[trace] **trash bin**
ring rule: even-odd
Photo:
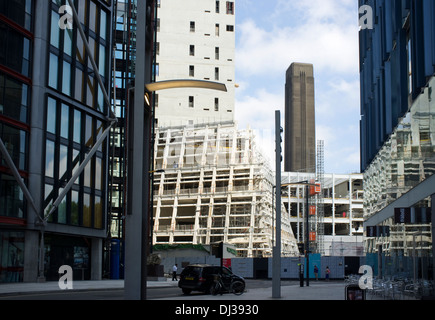
[[[110,262],[110,279],[117,280],[121,279],[120,278],[120,240],[116,239],[112,239],[111,243]]]

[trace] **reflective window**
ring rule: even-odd
[[[75,99],[81,102],[83,102],[84,98],[83,86],[84,84],[84,76],[83,71],[76,67],[75,89],[74,99],[75,97]]]
[[[71,64],[65,61],[63,63],[62,88],[62,92],[67,95],[69,96],[71,93]]]
[[[364,205],[365,215],[368,217],[378,212],[410,190],[412,188],[435,173],[435,164],[433,161],[433,156],[435,149],[435,118],[432,116],[435,112],[435,101],[430,98],[435,85],[435,77],[429,83],[429,84],[415,101],[409,111],[399,124],[378,154],[364,173]]]
[[[59,204],[57,212],[57,223],[64,224],[66,224],[67,220],[67,197],[64,197],[60,204]],[[63,190],[63,188],[59,188],[59,195]]]
[[[77,110],[74,110],[74,129],[73,138],[74,142],[79,143],[80,145],[81,141],[81,112]]]
[[[25,203],[24,196],[19,186],[14,177],[4,174],[0,174],[0,216],[3,216],[17,218],[24,218],[25,214]]]
[[[48,177],[54,178],[54,173],[55,153],[55,144],[53,141],[47,140],[46,145],[46,162],[45,175]]]
[[[68,156],[68,147],[63,145],[60,145],[59,158],[59,179],[66,182],[68,178],[67,174]]]
[[[92,225],[91,198],[92,197],[88,194],[84,194],[83,199],[83,226],[87,227],[91,227]]]
[[[0,73],[0,114],[4,115],[13,119],[26,123],[28,122],[28,108],[30,100],[30,94],[28,85],[24,84],[19,81],[12,78],[4,74]]]
[[[50,55],[49,74],[49,86],[53,88],[53,89],[57,89],[58,87],[58,57],[52,53]]]
[[[73,190],[71,193],[71,224],[74,225],[78,225],[79,223],[79,194],[78,192]]]
[[[102,159],[97,157],[96,159],[95,172],[95,189],[97,190],[101,190],[102,188],[102,168],[103,170],[102,163]]]
[[[16,0],[12,1],[0,1],[0,13],[16,23],[22,27],[23,27],[29,31],[31,31],[32,23],[32,0]]]
[[[64,35],[64,53],[68,55],[68,56],[72,56],[72,45],[73,31],[69,29],[66,29],[63,31]]]
[[[100,37],[105,40],[106,40],[107,36],[107,13],[103,10],[101,10],[100,28]]]
[[[69,135],[69,109],[68,105],[62,104],[61,111],[61,137],[68,139]]]
[[[30,40],[28,39],[22,34],[8,26],[5,22],[0,21],[0,43],[2,44],[0,47],[0,64],[4,65],[13,70],[27,77],[31,76],[30,75],[30,51],[31,49]]]
[[[56,102],[54,99],[50,98],[48,98],[47,111],[47,132],[54,134],[56,134],[56,117],[57,111]]]
[[[24,267],[24,233],[20,232],[0,231],[0,283],[10,283],[21,282],[23,281]],[[9,2],[8,0],[3,2]]]
[[[51,21],[51,27],[50,44],[55,47],[58,48],[59,48],[60,38],[60,32],[59,23],[60,17],[58,13],[53,11],[52,10]]]
[[[68,29],[62,30],[58,25],[60,15],[58,14],[59,6],[65,3],[63,1],[53,0],[51,13],[50,54],[57,56],[58,60],[56,62],[54,57],[50,57],[50,69],[49,86],[56,90],[60,90],[66,95],[71,96],[75,99],[101,112],[105,111],[105,104],[101,90],[94,77],[94,72],[91,57],[95,62],[104,83],[108,72],[107,65],[107,59],[111,48],[106,43],[109,32],[108,14],[98,2],[87,0],[81,0],[77,2],[77,8],[79,19],[85,27],[87,35],[87,39],[90,49],[91,55],[85,51],[84,43],[79,33]],[[74,46],[77,50],[72,50]],[[75,82],[71,81],[75,78]]]
[[[17,128],[0,123],[0,132],[1,138],[13,161],[16,167],[20,170],[26,171],[26,164],[27,142],[27,133],[24,131]],[[4,161],[1,156],[2,161],[2,165],[6,166]]]
[[[102,202],[101,197],[96,196],[95,198],[94,213],[94,228],[100,229],[103,228],[103,209],[102,211],[103,206]]]

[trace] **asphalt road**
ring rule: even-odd
[[[42,293],[23,294],[6,296],[0,297],[0,301],[27,300],[51,300],[55,301],[74,300],[98,301],[99,300],[124,300],[124,289],[119,289],[117,290],[108,290],[86,291],[65,291]],[[156,287],[154,288],[148,288],[147,293],[147,300],[156,300],[166,298],[179,297],[184,295],[178,287]],[[246,280],[247,284],[247,288],[253,289],[256,288],[271,288],[272,284],[271,280]],[[283,281],[282,286],[295,284],[295,281]],[[197,293],[195,292],[190,295],[199,297],[204,293]]]

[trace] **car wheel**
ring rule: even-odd
[[[193,290],[189,289],[183,288],[182,291],[185,295],[189,295],[192,291]]]

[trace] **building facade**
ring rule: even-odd
[[[212,81],[226,84],[228,92],[211,92],[200,89],[176,89],[168,91],[163,91],[156,94],[156,117],[158,126],[174,126],[231,121],[234,119],[235,89],[235,1],[215,0],[205,0],[201,1],[189,0],[184,1],[170,0],[161,0],[158,4],[157,37],[156,51],[157,55],[156,72],[156,81],[180,79],[188,79]]]
[[[404,260],[411,257],[417,259],[428,268],[420,268],[427,271],[419,273],[419,277],[427,278],[433,250],[431,232],[433,216],[419,214],[431,210],[434,191],[434,142],[433,111],[435,106],[432,98],[435,70],[435,3],[431,1],[360,1],[360,5],[370,5],[373,9],[375,25],[373,29],[364,29],[360,31],[361,111],[361,163],[364,174],[364,218],[366,227],[385,227],[376,229],[374,233],[366,230],[366,252],[393,259],[393,263],[383,264],[391,267],[390,273],[411,272],[412,267],[404,268]],[[409,209],[404,221],[395,215],[396,209]],[[418,234],[422,235],[417,240],[414,236]]]
[[[253,130],[238,130],[234,122],[222,122],[215,124],[161,128],[156,131],[155,164],[156,171],[154,186],[154,217],[153,244],[197,244],[208,245],[222,241],[235,246],[239,257],[271,257],[274,240],[274,229],[272,191],[274,183],[272,171],[256,148]],[[296,241],[287,215],[282,218],[282,252],[284,256],[295,256],[299,254]]]
[[[315,118],[315,89],[313,65],[302,63],[293,63],[286,72],[285,99],[285,133],[284,160],[286,172],[316,172],[316,141]]]
[[[107,143],[103,143],[53,213],[49,215],[53,204],[108,124],[109,107],[105,102],[87,51],[76,26],[69,27],[64,22],[68,20],[64,10],[59,9],[66,1],[42,1],[24,0],[12,2],[3,1],[0,6],[0,36],[3,44],[0,55],[0,94],[2,139],[30,195],[26,195],[11,174],[12,168],[1,162],[0,255],[0,282],[35,281],[42,277],[48,280],[58,280],[58,270],[61,265],[69,265],[74,269],[74,279],[101,279],[102,240],[106,237],[107,183]],[[111,28],[112,6],[110,1],[76,0],[78,16],[87,38],[106,91],[111,87]],[[42,230],[44,234],[44,251],[41,251],[40,239]],[[40,223],[45,217],[47,223],[43,229]]]
[[[364,254],[363,245],[363,174],[323,174],[323,185],[321,189],[322,194],[317,196],[314,200],[309,199],[309,206],[316,206],[317,212],[309,212],[315,219],[313,228],[308,228],[316,233],[316,238],[312,237],[310,247],[318,253],[329,256],[360,256]],[[290,221],[293,232],[296,238],[299,243],[304,243],[306,238],[306,187],[303,185],[293,184],[286,187],[283,191],[283,200],[286,210],[290,217]],[[314,179],[317,178],[313,175],[307,175],[303,173],[283,173],[284,184]],[[323,224],[320,234],[319,232],[319,224]]]

